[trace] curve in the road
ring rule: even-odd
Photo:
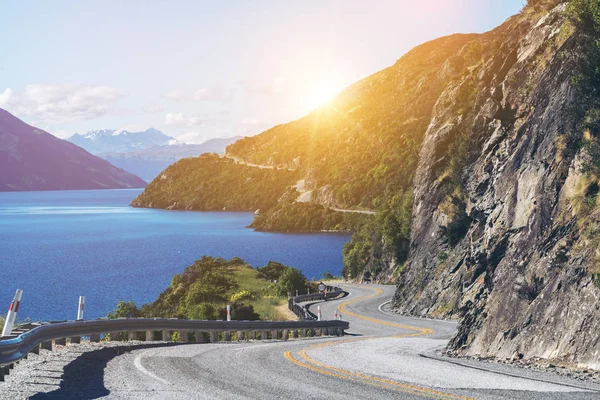
[[[374,376],[354,372],[322,363],[308,356],[307,352],[314,349],[333,346],[345,343],[371,340],[381,338],[379,337],[371,337],[367,338],[360,338],[332,341],[316,344],[307,348],[300,350],[298,354],[305,362],[298,359],[294,358],[291,351],[284,352],[284,355],[288,360],[301,367],[326,375],[344,379],[350,379],[377,386],[425,397],[439,399],[451,399],[470,400],[470,398],[443,392],[423,387],[412,385]],[[384,292],[378,288],[374,288],[374,293],[370,295],[361,297],[341,303],[338,307],[339,311],[350,316],[373,323],[406,330],[413,331],[415,333],[405,333],[397,335],[392,335],[388,337],[401,338],[427,335],[434,332],[433,329],[399,324],[365,316],[355,313],[346,309],[348,305],[379,296]]]

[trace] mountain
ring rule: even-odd
[[[115,167],[103,159],[92,155],[83,149],[67,141],[58,138],[44,131],[28,125],[5,110],[0,109],[0,191],[53,190],[80,189],[137,188],[142,188],[146,186],[145,182],[136,176]]]
[[[168,194],[168,208],[201,209],[207,205],[195,203],[195,193],[202,193],[216,210],[228,201],[227,192],[238,197],[238,203],[253,208],[251,187],[261,187],[268,178],[280,183],[272,189],[270,203],[261,199],[268,209],[261,209],[253,224],[260,227],[265,220],[273,230],[285,230],[308,215],[322,215],[335,223],[339,220],[305,204],[346,211],[375,212],[354,220],[352,240],[344,247],[344,276],[359,280],[367,270],[378,280],[393,279],[398,285],[392,308],[399,313],[459,320],[459,330],[446,349],[450,355],[560,364],[598,370],[597,345],[600,340],[600,201],[600,11],[597,0],[529,0],[524,10],[488,33],[447,36],[416,47],[388,68],[359,81],[305,117],[232,144],[226,150],[227,163],[220,158],[203,159],[203,166],[224,177],[220,181],[199,173],[190,179],[191,164],[172,164],[136,201],[138,206],[155,205],[154,196]],[[255,186],[246,168],[264,171]]]
[[[242,138],[239,136],[229,138],[219,138],[211,139],[201,144],[187,144],[179,142],[171,142],[165,145],[155,146],[133,151],[110,153],[101,153],[97,154],[112,164],[137,175],[148,181],[152,180],[162,171],[175,162],[183,158],[192,157],[196,157],[204,153],[215,153],[220,154],[224,153],[226,146]]]
[[[153,128],[140,132],[131,132],[124,130],[112,130],[108,129],[91,131],[84,134],[80,134],[76,133],[69,138],[67,140],[83,148],[89,152],[96,155],[109,152],[125,152],[145,149],[152,146],[156,146],[180,143],[173,138]]]

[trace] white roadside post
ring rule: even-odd
[[[231,305],[227,305],[227,321],[231,321],[230,306]]]
[[[79,302],[78,307],[77,320],[83,320],[84,316],[84,311],[85,297],[83,296],[79,296]]]
[[[318,321],[321,321],[321,316],[322,318],[321,312],[321,308],[319,304],[318,309]]]
[[[22,296],[23,291],[21,289],[17,289],[13,300],[10,305],[3,330],[2,332],[2,336],[10,336],[15,322],[17,313],[20,303]]]

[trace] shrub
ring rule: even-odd
[[[287,268],[282,274],[279,281],[280,291],[280,295],[287,295],[287,293],[295,294],[297,289],[302,294],[305,290],[307,282],[306,278],[301,271],[295,268]]]
[[[130,301],[129,302],[123,301],[119,301],[115,310],[107,315],[110,319],[123,318],[134,318],[141,317],[141,314],[134,302]]]

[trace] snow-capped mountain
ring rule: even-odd
[[[82,134],[76,133],[67,140],[83,148],[92,154],[120,152],[126,152],[146,149],[150,147],[171,144],[179,144],[180,142],[156,129],[151,128],[141,132],[132,132],[121,129],[113,130],[109,129],[95,130]]]
[[[135,174],[148,181],[150,181],[171,164],[185,157],[195,157],[208,152],[221,154],[225,152],[227,145],[231,144],[240,139],[240,136],[228,138],[217,138],[211,139],[201,144],[189,144],[183,143],[174,139],[164,145],[154,146],[144,149],[125,152],[102,153],[98,155],[113,164],[125,170]]]

